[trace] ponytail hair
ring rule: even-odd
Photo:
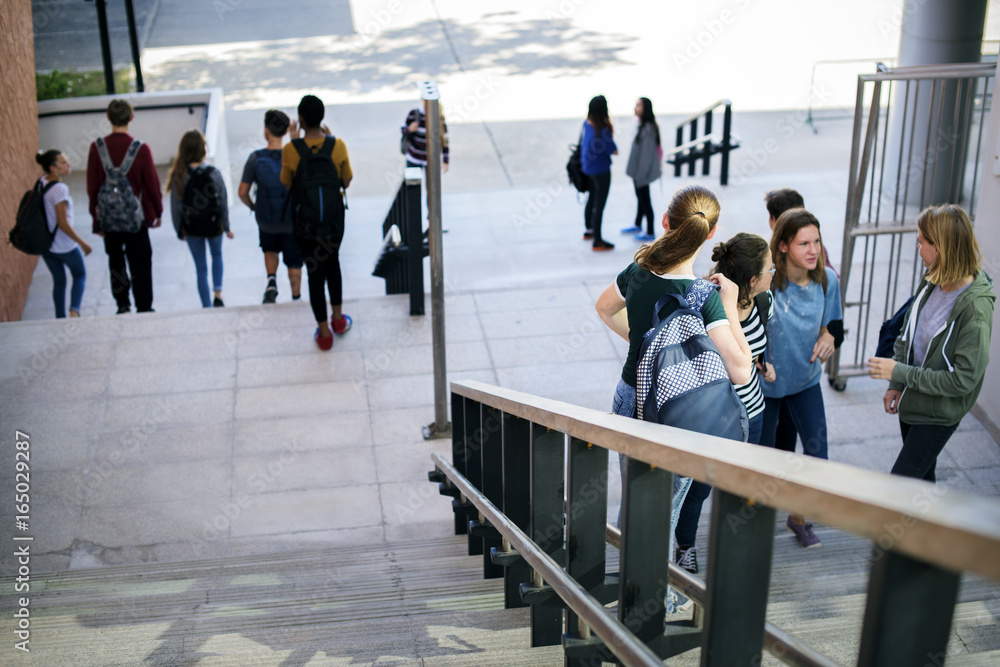
[[[738,288],[738,307],[749,308],[752,302],[752,279],[761,275],[765,268],[764,264],[769,252],[768,242],[756,234],[741,232],[725,242],[720,242],[714,247],[711,258],[716,263],[711,273],[721,273],[735,283]]]
[[[35,155],[35,160],[42,168],[47,175],[62,153],[56,149],[50,149],[44,152],[41,152]]]
[[[717,198],[711,191],[701,185],[689,185],[677,191],[670,202],[666,214],[669,224],[669,230],[653,242],[642,246],[633,257],[639,267],[657,274],[667,273],[672,269],[697,253],[717,224],[720,212],[720,206]]]
[[[771,251],[776,270],[772,282],[772,290],[781,291],[785,289],[788,283],[787,262],[787,254],[779,249],[782,243],[790,245],[800,229],[811,225],[820,230],[820,223],[815,216],[803,208],[793,208],[787,210],[778,217],[774,227],[771,242]],[[825,295],[827,284],[827,277],[825,269],[825,255],[821,252],[818,256],[816,267],[808,272],[810,280],[820,284]],[[822,235],[819,240],[822,244]]]

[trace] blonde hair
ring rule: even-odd
[[[918,215],[916,222],[919,230],[926,241],[938,249],[938,259],[927,269],[927,281],[936,285],[945,285],[977,274],[981,266],[982,258],[968,214],[960,206],[953,204],[945,205],[928,207]]]
[[[187,168],[189,164],[202,162],[206,155],[206,141],[200,130],[190,130],[183,135],[180,141],[178,153],[173,162],[167,182],[166,191],[183,192],[187,176]]]
[[[661,274],[683,262],[696,253],[708,238],[718,221],[720,213],[720,206],[715,194],[701,185],[690,185],[676,191],[667,209],[667,216],[670,228],[667,232],[652,243],[643,245],[635,254],[634,259],[639,267],[652,272]]]
[[[790,244],[800,230],[808,226],[815,226],[820,231],[820,224],[815,216],[803,208],[793,208],[787,210],[779,216],[775,224],[770,245],[773,262],[776,270],[772,282],[772,290],[779,291],[784,290],[788,285],[787,262],[787,254],[780,250],[781,243]],[[818,255],[816,268],[808,271],[809,280],[821,284],[824,294],[827,287],[827,277],[825,269],[825,256],[822,252]],[[820,232],[820,241],[822,244],[822,236]]]

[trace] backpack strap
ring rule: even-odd
[[[690,309],[700,313],[703,307],[712,294],[719,290],[719,286],[707,280],[701,279],[696,279],[688,288],[685,293],[684,297]]]
[[[94,141],[103,167],[106,173],[112,173],[115,168],[111,160],[105,143],[103,137],[99,137]]]
[[[114,166],[108,152],[106,144],[103,137],[98,137],[95,142],[102,165],[107,173],[117,173],[119,170],[123,175],[128,173],[142,144],[138,139],[134,139],[130,145],[122,162],[118,167]]]
[[[661,318],[659,314],[671,301],[676,301],[677,308],[688,308],[688,303],[682,295],[673,293],[669,293],[664,295],[655,303],[652,320],[652,327],[658,326],[664,318]]]
[[[758,294],[754,298],[754,302],[757,308],[759,317],[763,325],[766,326],[767,316],[770,310],[772,301],[772,297],[769,291],[767,290]]]
[[[135,138],[130,145],[122,162],[119,168],[122,172],[123,176],[128,173],[135,159],[138,152],[142,145],[142,142]]]

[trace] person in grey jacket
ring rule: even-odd
[[[171,213],[174,227],[179,239],[187,242],[195,265],[199,295],[204,308],[225,306],[222,297],[223,268],[222,249],[223,232],[231,240],[234,236],[229,224],[227,191],[221,173],[214,166],[203,164],[207,153],[205,138],[199,130],[190,130],[183,135],[167,183],[167,190],[170,194]],[[214,216],[211,233],[193,233],[186,227],[185,214],[193,215],[199,210],[211,210]],[[184,194],[189,181],[193,177],[197,179],[190,184],[195,188],[197,183],[203,183],[202,174],[208,177],[203,193],[196,191],[196,205],[186,208]],[[214,300],[210,299],[206,246],[211,253]]]
[[[982,388],[988,363],[995,299],[992,279],[981,269],[981,256],[969,218],[961,207],[950,204],[925,209],[917,218],[919,254],[927,270],[896,340],[892,359],[873,357],[868,360],[869,377],[891,381],[882,402],[887,413],[898,414],[903,446],[890,473],[934,482],[937,458],[962,419],[974,405]]]
[[[633,179],[638,203],[638,207],[635,224],[622,230],[625,234],[634,233],[636,239],[642,241],[651,241],[655,239],[654,230],[654,215],[650,195],[649,185],[661,176],[661,159],[660,136],[651,101],[645,97],[640,97],[636,104],[635,113],[639,120],[639,127],[632,145],[625,173]],[[642,219],[646,218],[646,232],[642,233]]]

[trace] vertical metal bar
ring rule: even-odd
[[[707,176],[710,172],[710,162],[712,154],[712,147],[710,135],[712,131],[713,111],[711,108],[705,115],[704,137],[707,139],[703,145],[703,150],[702,175]]]
[[[564,434],[532,424],[530,485],[531,489],[531,539],[546,553],[553,556],[563,547],[564,525],[563,487],[564,471]],[[562,608],[531,605],[531,647],[561,644],[563,629],[563,612]]]
[[[871,571],[857,667],[886,667],[910,665],[944,664],[961,576],[893,551],[883,552],[876,549],[873,556],[876,560]]]
[[[705,622],[702,640],[701,663],[702,667],[759,664],[764,643],[766,613],[773,549],[775,510],[716,488],[713,493],[708,565],[706,577]]]
[[[110,42],[105,0],[95,0],[95,6],[97,11],[98,19],[99,35],[105,79],[106,92],[109,96],[115,94],[115,87],[114,74]]]
[[[481,446],[482,492],[496,507],[503,507],[503,473],[502,412],[494,407],[481,405]],[[501,549],[502,543],[500,536],[493,537],[483,537],[483,575],[486,579],[503,577],[503,566],[492,563],[492,549]]]
[[[974,167],[971,192],[968,211],[971,220],[975,222],[976,193],[979,177],[979,166],[980,154],[982,146],[982,136],[986,121],[985,113],[986,111],[986,101],[991,82],[995,81],[993,77],[982,77],[983,86],[982,107],[979,125],[979,133],[977,138],[976,151],[976,157],[974,161]]]
[[[626,459],[622,484],[622,504],[621,517],[622,545],[620,551],[619,588],[619,621],[643,642],[648,643],[663,634],[665,613],[664,604],[668,589],[668,564],[670,540],[670,523],[673,483],[673,473],[636,460]],[[654,530],[649,527],[662,527]]]
[[[436,83],[427,81],[420,84],[424,101],[427,136],[427,193],[429,217],[429,240],[431,260],[431,296],[435,398],[435,422],[424,428],[424,438],[447,437],[451,427],[448,423],[446,397],[447,385],[445,330],[445,311],[442,240],[441,199],[441,166],[442,144],[439,95]]]
[[[731,104],[727,103],[724,108],[723,125],[723,131],[720,172],[720,185],[724,186],[728,185],[729,167],[729,156],[731,149],[731,135],[732,115]]]
[[[421,171],[418,167],[405,168],[405,204],[403,208],[404,222],[406,229],[405,242],[408,250],[407,254],[405,280],[410,299],[410,316],[425,315],[424,296],[422,220],[422,214],[420,198],[421,190]]]
[[[503,512],[519,528],[528,533],[530,526],[530,464],[531,422],[505,413],[502,417],[503,449]],[[504,579],[505,608],[523,607],[527,605],[520,599],[520,584],[531,581],[531,567],[521,558],[505,568]]]
[[[695,163],[697,155],[697,152],[694,146],[686,152],[689,158],[688,165],[688,176],[695,176],[696,165]],[[698,122],[697,117],[690,122],[689,138],[692,142],[698,138],[698,129],[697,131]]]
[[[461,474],[467,478],[467,465],[468,454],[466,450],[465,411],[465,397],[452,392],[451,396],[452,404],[452,413],[454,421],[454,428],[452,436],[452,464]],[[463,513],[455,512],[454,518],[455,522],[454,530],[456,535],[463,535],[467,533],[468,525]],[[459,500],[455,500],[452,507],[457,506]]]
[[[566,478],[567,493],[566,508],[566,572],[589,592],[593,592],[605,582],[606,546],[608,454],[607,450],[575,438],[570,438],[569,442]],[[571,612],[567,612],[567,635],[579,634],[580,629],[577,616]]]
[[[144,92],[144,87],[140,59],[140,55],[133,4],[133,0],[125,0],[126,13],[127,17],[130,44],[133,62],[136,78],[136,90],[140,93]]]
[[[905,85],[904,106],[901,116],[901,128],[898,161],[896,172],[895,199],[894,203],[893,216],[894,221],[904,222],[906,205],[905,198],[903,200],[903,208],[900,212],[898,208],[900,200],[900,187],[903,171],[904,144],[906,143],[906,130],[907,126],[906,119],[909,106],[910,85],[911,81],[907,80]]]
[[[466,477],[475,488],[482,490],[483,482],[482,471],[481,444],[482,430],[480,424],[481,406],[480,402],[465,398],[465,410],[464,429],[465,433]],[[483,555],[483,541],[481,537],[473,536],[470,532],[468,540],[468,555]]]
[[[681,156],[679,152],[674,153],[674,177],[680,177],[682,169],[680,158]],[[684,143],[683,138],[683,125],[681,125],[676,128],[676,134],[675,147],[679,147]]]

